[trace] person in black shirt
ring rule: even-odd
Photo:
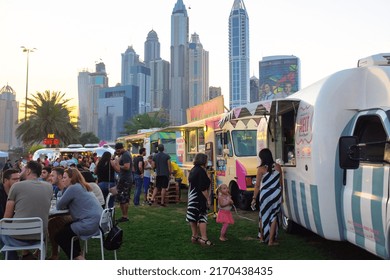
[[[128,210],[130,198],[130,193],[132,181],[132,160],[129,152],[124,149],[124,144],[119,142],[115,144],[116,154],[121,157],[110,161],[113,163],[112,165],[116,172],[119,173],[119,181],[117,187],[118,191],[117,200],[119,202],[122,216],[117,222],[125,222],[129,221],[128,216]]]
[[[134,201],[133,201],[135,206],[139,206],[140,202],[140,196],[142,191],[143,183],[144,162],[144,157],[146,154],[146,149],[142,147],[139,151],[139,155],[135,157],[133,161],[134,171],[134,178],[135,186]]]
[[[209,194],[211,181],[206,171],[207,161],[207,155],[199,152],[194,159],[194,166],[191,170],[188,178],[190,186],[188,197],[188,203],[186,219],[190,224],[192,233],[191,239],[192,243],[199,243],[206,246],[215,245],[207,238],[207,211],[211,203]]]

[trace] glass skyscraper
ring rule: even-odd
[[[191,40],[189,44],[189,107],[192,107],[196,105],[200,104],[209,100],[209,53],[203,47],[200,41],[198,34],[194,33],[191,37]]]
[[[189,29],[189,20],[186,8],[182,0],[178,0],[175,5],[171,17],[171,85],[170,108],[170,119],[171,125],[181,125],[186,123],[186,110],[189,106],[189,82],[188,51]]]
[[[144,44],[144,63],[147,64],[152,61],[160,60],[161,59],[160,54],[160,45],[157,33],[153,30],[151,30],[148,34],[146,40]]]
[[[249,20],[243,0],[235,0],[229,17],[229,101],[230,109],[247,104],[249,101],[250,96],[249,67]]]
[[[18,146],[18,141],[15,135],[15,132],[18,125],[18,116],[19,104],[16,100],[16,92],[8,85],[7,85],[0,89],[0,120],[2,120],[0,123],[0,149],[5,150]]]

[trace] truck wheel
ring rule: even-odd
[[[286,216],[284,214],[282,210],[281,217],[281,222],[283,230],[288,233],[293,233],[294,231],[295,223]]]
[[[251,201],[249,197],[252,197],[249,195],[250,196],[246,195],[245,194],[245,193],[241,191],[239,195],[239,208],[242,210],[249,210],[250,205]]]
[[[240,192],[236,183],[232,183],[230,186],[230,193],[235,206],[238,207],[241,205],[239,203],[240,199]]]

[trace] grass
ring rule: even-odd
[[[257,240],[257,211],[239,211],[238,215],[233,213],[235,224],[229,227],[227,236],[229,240],[225,242],[218,241],[221,225],[216,223],[213,215],[209,215],[208,232],[208,237],[216,246],[207,247],[191,243],[191,232],[189,224],[185,221],[186,207],[186,191],[183,191],[182,202],[175,204],[168,204],[166,208],[155,205],[151,206],[146,205],[136,207],[131,203],[129,211],[130,222],[119,223],[124,232],[124,238],[122,246],[117,252],[118,260],[260,260],[320,260],[343,259],[377,259],[376,257],[346,242],[336,242],[326,240],[304,229],[299,229],[297,234],[286,234],[283,230],[279,230],[279,246],[268,247]],[[88,251],[86,258],[92,260],[97,260],[101,259],[99,239],[88,240]],[[105,251],[105,259],[114,259],[113,252]],[[120,209],[116,208],[116,218],[120,218]],[[64,253],[60,251],[60,259],[67,259]]]
[[[280,245],[271,247],[262,244],[256,239],[257,233],[257,211],[239,211],[233,214],[236,223],[228,228],[228,241],[222,242],[218,240],[221,225],[216,223],[213,215],[209,215],[208,232],[208,237],[216,246],[207,247],[191,243],[191,232],[189,224],[185,221],[186,207],[186,191],[183,191],[182,202],[175,204],[168,204],[166,208],[155,205],[151,206],[146,205],[136,207],[131,204],[129,211],[130,222],[122,223],[120,225],[124,232],[123,246],[117,252],[119,260],[228,260],[256,260],[260,259],[269,260],[309,260],[344,259],[371,259],[375,257],[348,243],[327,241],[312,233],[303,229],[298,230],[298,234],[286,234],[283,230],[279,230],[279,237]],[[88,241],[89,251],[85,258],[97,260],[101,258],[98,240]],[[107,252],[106,259],[113,259],[113,252]],[[116,208],[117,218],[120,218],[120,209]],[[60,257],[65,259],[65,255]]]

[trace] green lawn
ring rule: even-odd
[[[124,241],[122,246],[118,251],[118,259],[123,260],[218,260],[222,259],[233,260],[255,260],[259,259],[268,260],[295,260],[350,259],[377,259],[373,256],[349,243],[328,241],[302,229],[296,234],[291,235],[279,230],[279,246],[269,247],[261,243],[256,239],[257,231],[257,211],[239,211],[238,214],[232,213],[236,223],[228,228],[228,241],[222,243],[218,238],[221,225],[216,223],[211,212],[209,219],[208,230],[208,238],[216,244],[210,247],[191,243],[191,231],[189,225],[185,220],[186,204],[186,191],[183,191],[182,202],[175,204],[168,204],[166,208],[155,205],[151,206],[145,205],[136,207],[131,203],[129,214],[130,222],[119,223],[124,232]],[[97,260],[101,259],[99,239],[88,240],[88,251],[86,258],[92,260]],[[113,259],[113,252],[105,252],[106,259]],[[120,209],[116,208],[117,218],[120,218]],[[66,259],[65,253],[61,252],[60,259]]]

